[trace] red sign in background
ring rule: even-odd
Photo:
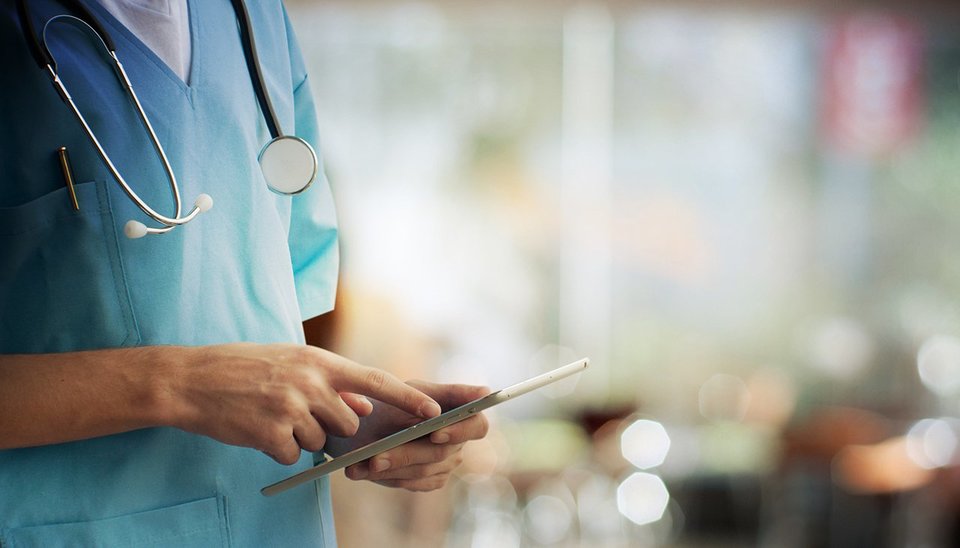
[[[856,15],[844,18],[829,28],[824,59],[823,120],[827,141],[837,150],[850,154],[875,156],[897,151],[911,142],[922,126],[924,114],[924,94],[922,74],[923,50],[923,33],[918,25],[903,18],[885,15]]]

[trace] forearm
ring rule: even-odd
[[[261,450],[285,465],[295,463],[302,449],[317,451],[323,447],[327,433],[349,437],[357,433],[358,414],[369,414],[371,403],[362,394],[377,398],[422,419],[440,414],[440,406],[423,393],[374,368],[362,366],[333,353],[303,345],[238,343],[199,347],[152,347],[38,355],[0,355],[0,449],[36,446],[90,438],[156,426],[170,426],[230,444]]]
[[[0,449],[36,446],[91,438],[149,427],[167,425],[172,422],[173,404],[164,376],[168,367],[185,359],[190,349],[181,347],[145,347],[66,353],[26,355],[0,355]]]

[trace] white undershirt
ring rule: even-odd
[[[191,61],[191,43],[187,0],[98,0],[108,11],[144,43],[184,81],[188,83]]]

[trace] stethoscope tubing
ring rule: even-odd
[[[163,148],[122,65],[114,51],[109,50],[107,44],[98,36],[99,40],[113,61],[113,65],[126,91],[136,107],[139,118],[148,132],[153,146],[161,160],[170,185],[175,204],[175,212],[173,217],[163,215],[151,208],[130,186],[112,161],[60,79],[54,67],[49,64],[45,67],[62,99],[66,102],[95,148],[99,156],[125,193],[146,215],[165,226],[152,231],[166,232],[177,226],[190,222],[201,210],[196,206],[185,216],[181,218],[182,200],[175,174]],[[43,42],[46,43],[46,33],[51,23],[62,18],[70,19],[86,26],[97,33],[85,20],[69,15],[59,15],[48,20],[43,29]]]
[[[21,30],[24,35],[26,42],[37,65],[41,68],[49,65],[56,69],[56,63],[45,43],[38,40],[35,26],[30,15],[29,0],[17,0],[17,10],[21,25]],[[60,0],[65,4],[81,14],[80,19],[93,29],[105,46],[108,51],[115,51],[116,47],[110,35],[98,20],[83,3],[78,0]]]
[[[243,0],[230,0],[240,24],[241,41],[245,58],[258,102],[265,117],[266,123],[272,139],[278,139],[284,135],[281,128],[278,117],[266,88],[265,78],[261,66],[248,10]]]

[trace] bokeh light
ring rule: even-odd
[[[646,469],[659,466],[663,463],[670,449],[671,441],[666,429],[659,422],[643,419],[635,421],[626,428],[621,435],[621,449],[623,456],[635,466],[641,469]]]
[[[947,396],[957,393],[960,388],[960,341],[957,337],[945,335],[938,335],[929,338],[922,345],[917,354],[917,367],[922,382],[928,389],[941,396]]]
[[[713,420],[728,420],[739,421],[744,418],[750,401],[750,395],[746,385],[739,377],[729,374],[722,373],[711,376],[701,387],[699,393],[699,409],[703,417]]]
[[[923,419],[912,426],[907,435],[907,452],[911,460],[923,468],[931,469],[945,466],[953,462],[958,443],[957,433],[949,422],[943,419]]]
[[[528,503],[524,511],[527,532],[535,541],[541,544],[554,544],[566,538],[572,526],[573,518],[570,508],[559,497],[548,495],[538,495]]]
[[[494,547],[511,548],[519,548],[522,544],[521,530],[511,514],[504,512],[485,510],[478,510],[476,514],[476,528],[472,537],[471,548],[490,548]]]
[[[617,490],[617,506],[621,514],[637,525],[646,525],[660,520],[663,516],[670,499],[669,493],[663,481],[659,476],[644,472],[636,472],[627,477],[619,486]]]

